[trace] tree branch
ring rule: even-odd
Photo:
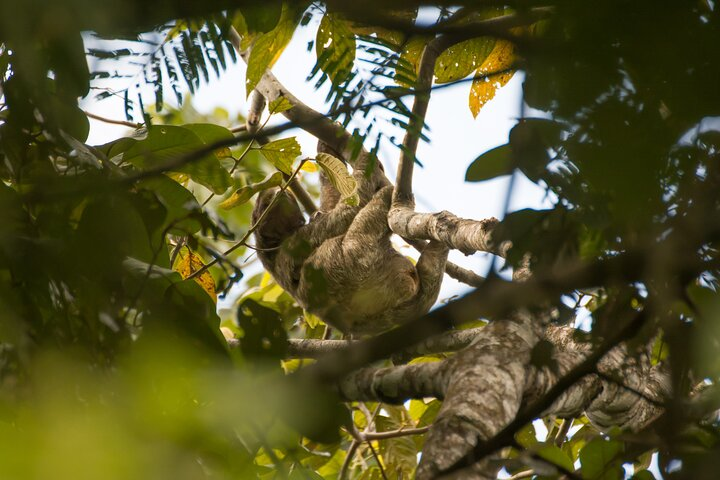
[[[644,323],[646,316],[644,311],[638,313],[632,320],[628,322],[613,335],[601,343],[601,345],[578,365],[556,382],[543,396],[521,411],[503,428],[484,441],[480,441],[464,456],[446,468],[434,473],[444,476],[472,466],[477,461],[505,446],[511,444],[517,431],[549,409],[560,397],[564,393],[585,376],[594,372],[599,361],[622,341],[632,337]]]
[[[415,94],[413,106],[405,136],[402,144],[393,198],[393,203],[397,202],[414,209],[414,202],[412,190],[412,183],[413,169],[416,158],[417,147],[424,127],[427,110],[430,98],[436,60],[441,52],[435,39],[427,44],[421,56],[419,71],[414,90]]]
[[[478,288],[464,296],[430,312],[422,317],[367,340],[351,344],[344,351],[332,353],[300,371],[299,374],[312,376],[322,381],[335,382],[350,372],[377,360],[387,358],[393,354],[449,329],[455,324],[483,317],[502,318],[514,310],[525,306],[542,305],[549,300],[569,291],[600,285],[609,280],[632,280],[642,271],[645,261],[645,254],[629,252],[609,259],[595,261],[590,263],[574,262],[536,273],[533,277],[523,282],[508,282],[498,278],[488,279]]]
[[[135,129],[141,128],[145,124],[112,119],[88,112],[83,110],[83,111],[88,117],[101,122],[109,124],[113,124],[117,125],[124,126]]]

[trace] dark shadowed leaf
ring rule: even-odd
[[[471,182],[478,182],[487,180],[512,173],[514,166],[512,160],[510,144],[506,144],[492,149],[481,155],[473,161],[467,170],[465,180]]]
[[[147,138],[135,142],[123,155],[123,160],[133,164],[141,169],[162,166],[203,148],[205,144],[197,134],[188,128],[166,125],[161,126],[152,126],[148,128]],[[186,173],[195,181],[219,194],[224,193],[231,184],[231,179],[229,174],[220,164],[216,155],[212,153],[174,169],[178,172]]]

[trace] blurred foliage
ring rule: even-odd
[[[675,2],[607,0],[593,3],[557,0],[482,7],[438,8],[436,21],[418,13],[418,2],[400,2],[393,11],[375,0],[363,5],[363,15],[339,4],[224,1],[110,2],[32,0],[0,3],[0,468],[3,478],[338,478],[354,438],[346,430],[388,431],[431,425],[441,405],[437,400],[413,400],[402,406],[340,403],[333,393],[288,379],[304,362],[284,359],[287,338],[326,338],[326,326],[302,310],[266,273],[247,278],[230,314],[215,304],[247,271],[248,248],[239,241],[251,227],[249,198],[260,190],[281,185],[303,165],[299,143],[285,135],[264,145],[233,140],[232,128],[245,122],[222,111],[200,116],[182,96],[221,75],[238,57],[227,39],[231,25],[254,46],[246,82],[250,88],[280,56],[297,28],[317,28],[307,79],[328,87],[329,116],[346,125],[354,116],[367,118],[367,130],[354,132],[356,139],[398,140],[384,137],[382,121],[406,127],[412,113],[406,96],[415,82],[421,52],[436,30],[468,29],[481,20],[526,12],[530,6],[553,7],[542,21],[495,37],[468,38],[442,53],[435,69],[436,83],[466,83],[470,110],[475,115],[516,70],[524,74],[524,99],[533,114],[518,120],[506,144],[479,155],[467,168],[468,182],[521,174],[547,190],[554,208],[512,212],[503,219],[495,239],[513,241],[507,264],[516,266],[527,257],[537,270],[571,261],[610,258],[626,252],[652,252],[652,264],[627,285],[610,275],[596,289],[555,300],[565,323],[583,308],[589,313],[592,340],[617,327],[617,315],[646,307],[652,312],[644,336],[653,342],[654,362],[670,358],[675,399],[655,431],[628,437],[617,431],[603,436],[583,418],[573,420],[569,435],[558,419],[541,419],[547,435],[533,424],[516,434],[518,445],[503,462],[511,475],[533,468],[539,478],[559,478],[562,469],[579,468],[583,478],[624,478],[632,464],[634,479],[654,478],[649,466],[653,457],[666,478],[711,478],[719,434],[717,422],[690,417],[682,406],[700,381],[714,389],[720,379],[718,259],[720,196],[720,20],[716,2],[701,0]],[[362,443],[344,466],[348,479],[410,478],[423,444],[421,434]],[[80,97],[99,100],[120,95],[128,118],[145,125],[106,145],[86,146],[89,121],[77,104]],[[345,175],[329,160],[319,164],[343,186]],[[239,337],[238,349],[229,348],[219,326]],[[142,91],[154,92],[154,105],[144,105]],[[109,90],[106,81],[125,82],[120,90]],[[269,110],[278,113],[291,107],[282,101]]]

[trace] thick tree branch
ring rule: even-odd
[[[350,372],[377,360],[387,358],[393,354],[449,329],[455,324],[484,317],[501,318],[523,306],[542,305],[549,300],[569,291],[601,285],[608,281],[622,281],[635,279],[642,270],[645,260],[645,254],[629,252],[609,259],[596,261],[591,263],[575,262],[537,273],[525,282],[507,282],[497,278],[489,279],[480,287],[466,295],[432,311],[420,318],[370,339],[349,345],[343,352],[333,353],[302,370],[302,375],[310,375],[322,381],[335,382]]]
[[[437,362],[423,363],[378,369],[370,368],[359,370],[345,377],[338,385],[338,391],[343,399],[357,401],[380,401],[386,403],[399,404],[410,398],[420,399],[428,397],[443,398],[445,390],[447,360]]]
[[[417,478],[437,478],[441,475],[445,478],[459,478],[455,474],[464,468],[470,467],[475,463],[503,447],[512,443],[516,432],[525,425],[550,409],[564,411],[573,409],[568,414],[578,414],[577,410],[586,406],[567,401],[569,397],[575,400],[581,398],[586,402],[595,400],[595,395],[588,395],[587,392],[597,392],[599,388],[591,389],[591,384],[599,382],[597,378],[583,378],[595,371],[601,359],[622,341],[629,338],[636,333],[645,320],[645,312],[640,312],[590,354],[580,363],[556,381],[541,397],[508,418],[498,419],[493,415],[493,425],[490,430],[478,428],[472,429],[481,441],[471,448],[469,453],[447,465],[447,456],[440,452],[432,457],[433,463],[427,470],[427,476],[421,477],[419,472]],[[606,402],[604,413],[611,417],[617,411]],[[568,390],[581,380],[586,383],[576,392]]]
[[[419,213],[401,204],[394,204],[389,213],[389,224],[394,233],[404,237],[439,241],[466,254],[471,254],[477,251],[489,252],[504,256],[510,246],[506,243],[498,244],[492,240],[492,233],[499,220],[493,218],[478,220],[464,219],[446,211],[432,214],[428,213]]]
[[[553,11],[553,6],[542,6],[533,8],[513,14],[467,23],[448,21],[425,25],[399,17],[386,14],[379,9],[369,8],[365,5],[354,4],[349,2],[335,0],[327,3],[335,10],[339,10],[356,21],[403,32],[407,34],[420,35],[447,34],[469,38],[484,36],[489,36],[513,41],[518,38],[509,31],[514,28],[530,25],[551,15]],[[454,2],[446,2],[450,6],[456,6]]]

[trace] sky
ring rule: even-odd
[[[520,115],[522,78],[519,73],[473,118],[468,107],[469,82],[438,90],[432,95],[426,119],[429,130],[429,142],[421,142],[416,155],[423,166],[414,168],[414,189],[418,211],[431,212],[447,210],[463,218],[481,219],[491,217],[502,218],[510,176],[477,183],[464,182],[466,169],[476,157],[490,149],[508,142],[508,133]],[[328,87],[314,90],[314,81],[305,81],[315,62],[314,49],[308,53],[308,43],[314,39],[319,18],[299,30],[271,71],[294,95],[316,110],[324,112],[329,109],[324,103]],[[192,98],[194,109],[209,114],[218,106],[229,112],[231,118],[246,111],[245,64],[240,60],[228,68],[221,76],[200,87]],[[525,208],[546,208],[552,206],[543,189],[532,183],[521,174],[517,174],[509,211]],[[91,119],[91,129],[88,143],[92,145],[102,144],[129,133],[127,127],[111,125]],[[100,102],[84,101],[83,108],[90,112],[114,119],[124,119],[123,101],[119,98],[111,97]],[[490,264],[490,255],[479,253],[467,257],[456,251],[450,253],[450,260],[484,275]],[[380,149],[379,156],[389,177],[393,179],[399,155],[398,148],[387,142]],[[466,292],[471,288],[446,276],[439,297],[441,301]],[[286,135],[296,135],[305,156],[314,156],[316,139],[299,130],[293,130]],[[404,131],[383,121],[380,126],[385,134],[402,138]],[[153,94],[148,88],[146,104],[152,104]],[[401,252],[413,256],[414,250],[407,248]],[[269,125],[284,121],[279,118],[270,121]]]

